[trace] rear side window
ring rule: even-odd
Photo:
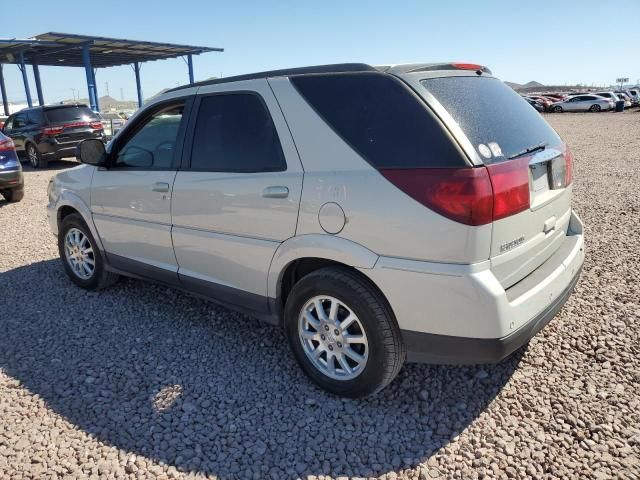
[[[42,112],[41,110],[30,110],[27,112],[29,124],[33,124],[38,125],[43,123]]]
[[[49,122],[53,124],[58,123],[78,121],[87,121],[98,120],[97,116],[90,108],[82,106],[75,106],[71,107],[64,107],[49,109],[47,109],[45,114]]]
[[[529,148],[543,144],[554,148],[561,144],[561,139],[549,124],[512,89],[496,78],[479,76],[467,77],[456,77],[452,76],[421,80],[422,85],[436,98],[455,120],[479,154],[485,164],[503,161]]]
[[[254,94],[246,93],[235,93],[207,96],[202,98],[199,109],[195,128],[191,158],[191,169],[222,172],[251,172],[282,171],[286,170],[286,163],[279,139],[271,117],[261,98]]]
[[[340,74],[291,77],[291,82],[314,109],[339,135],[368,162],[378,169],[387,168],[461,167],[465,165],[465,161],[440,122],[400,81],[386,74],[367,73],[363,74]]]

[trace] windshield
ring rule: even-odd
[[[50,123],[58,123],[76,121],[92,121],[98,119],[97,115],[90,109],[87,107],[75,106],[73,107],[65,107],[49,109],[45,110],[46,116]]]
[[[446,77],[421,80],[422,84],[442,105],[458,124],[485,163],[494,163],[502,161],[527,149],[540,145],[557,146],[562,142],[558,135],[536,110],[531,107],[523,98],[497,78],[475,76],[473,77]]]

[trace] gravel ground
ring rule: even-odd
[[[169,289],[128,279],[99,294],[83,292],[65,278],[45,217],[46,185],[55,168],[67,168],[71,163],[58,164],[46,171],[26,171],[26,198],[20,204],[0,204],[0,478],[180,478],[189,477],[277,479],[358,477],[401,478],[640,478],[640,302],[638,296],[640,281],[640,114],[562,114],[547,117],[571,145],[576,157],[574,205],[586,224],[588,254],[582,279],[570,300],[555,320],[522,351],[498,365],[463,367],[407,365],[393,384],[373,398],[355,401],[333,398],[312,385],[296,366],[280,330]]]

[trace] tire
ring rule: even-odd
[[[561,113],[563,112],[563,108],[560,106],[554,106],[551,111],[555,113]]]
[[[6,190],[1,192],[3,197],[9,202],[17,202],[21,201],[24,197],[24,190],[22,189],[14,189],[10,190]]]
[[[593,104],[589,109],[589,111],[594,112],[600,112],[601,110],[601,106],[596,104]]]
[[[404,363],[406,351],[397,322],[387,301],[372,283],[356,272],[344,267],[326,267],[308,274],[295,284],[287,299],[284,314],[286,335],[293,353],[307,376],[324,389],[336,395],[355,398],[374,394],[389,384],[396,376]],[[305,319],[312,317],[316,320],[321,316],[314,305],[319,305],[324,313],[323,321],[314,326]],[[314,361],[312,350],[316,342],[320,356]],[[354,313],[355,320],[344,322],[350,313]],[[334,316],[332,306],[334,302],[339,304]],[[334,368],[333,377],[329,365],[329,357]],[[355,352],[356,357],[365,361],[356,361],[352,357]],[[333,316],[334,320],[327,318]]]
[[[29,162],[31,166],[35,169],[42,168],[46,168],[48,165],[48,160],[44,159],[39,151],[36,146],[31,143],[28,143],[25,149],[26,155]]]
[[[70,279],[78,286],[84,289],[93,291],[102,289],[110,286],[117,282],[119,275],[106,271],[104,258],[83,218],[78,214],[70,214],[63,219],[58,237],[59,254],[66,272]],[[79,250],[86,249],[87,245],[91,248],[91,252],[83,255],[93,262],[93,268],[90,268],[91,264],[88,260],[80,262],[80,266],[75,269],[72,265],[79,264],[77,255],[75,262],[70,259],[71,253],[65,243],[73,241],[71,236],[79,240],[72,246],[79,246],[75,251],[79,256]],[[92,272],[87,275],[87,270],[83,268],[82,263]],[[80,238],[87,239],[81,241]]]

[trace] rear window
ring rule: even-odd
[[[47,109],[45,112],[47,118],[50,123],[57,123],[73,121],[85,121],[98,120],[97,116],[89,107],[79,107],[75,106],[73,107],[66,107]]]
[[[314,109],[347,143],[375,168],[459,167],[466,165],[463,158],[437,118],[398,80],[386,74],[359,73],[355,74],[338,74],[291,77],[291,82]]]
[[[442,105],[458,124],[485,163],[494,163],[503,161],[525,149],[542,144],[556,146],[561,143],[561,139],[553,129],[536,110],[531,108],[516,92],[499,80],[491,77],[446,77],[421,80],[422,84]]]

